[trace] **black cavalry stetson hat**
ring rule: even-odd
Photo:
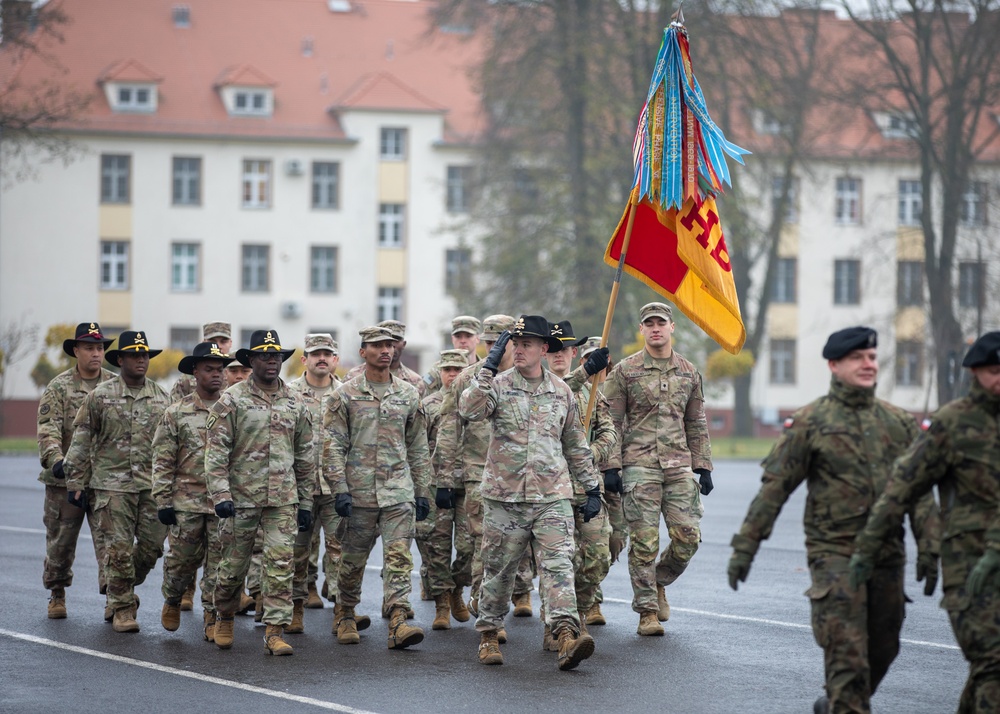
[[[75,357],[73,350],[74,346],[79,342],[92,343],[103,343],[105,350],[111,345],[114,340],[104,337],[98,323],[93,322],[89,323],[81,323],[77,325],[74,338],[64,340],[63,345],[63,349],[66,354],[71,357]]]
[[[241,349],[237,351],[235,356],[238,361],[245,366],[250,366],[250,357],[254,354],[258,354],[270,352],[277,352],[281,354],[282,363],[290,358],[295,351],[294,349],[285,349],[281,347],[279,335],[276,330],[258,330],[253,332],[251,336],[249,349]]]
[[[565,320],[549,324],[550,328],[551,336],[555,337],[560,340],[564,347],[578,347],[587,341],[588,337],[577,338],[574,333],[570,320]]]
[[[160,354],[163,350],[150,350],[144,333],[140,331],[125,331],[118,337],[118,344],[117,348],[106,352],[105,357],[108,362],[114,366],[119,367],[119,357],[124,353],[129,353],[136,354],[140,353],[147,354],[152,359]]]
[[[538,337],[547,343],[549,352],[559,352],[563,347],[563,342],[551,334],[550,324],[544,317],[535,315],[521,315],[509,330],[510,336],[521,337]]]
[[[228,354],[223,353],[215,342],[202,342],[194,346],[192,355],[185,356],[179,361],[178,369],[181,373],[191,375],[195,366],[199,361],[208,360],[221,361],[225,367],[236,359]]]

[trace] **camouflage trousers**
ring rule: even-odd
[[[486,499],[484,503],[483,541],[482,554],[484,565],[483,583],[479,595],[479,616],[475,628],[480,631],[492,631],[502,627],[514,592],[515,576],[525,557],[533,551],[540,577],[540,593],[545,606],[545,621],[554,633],[568,627],[576,636],[580,626],[574,582],[573,557],[575,548],[573,538],[574,522],[571,502],[567,499],[545,503],[503,502]]]
[[[455,586],[451,563],[453,535],[456,540],[460,535],[455,528],[456,521],[454,509],[438,509],[432,498],[430,502],[430,514],[426,520],[416,523],[415,532],[415,539],[421,558],[420,576],[423,590],[433,597],[453,590]]]
[[[295,539],[293,600],[303,600],[307,597],[309,584],[316,581],[318,573],[318,561],[314,567],[313,554],[318,553],[320,532],[322,528],[325,550],[323,561],[324,576],[330,598],[337,598],[337,576],[341,553],[341,544],[337,532],[342,520],[334,509],[335,497],[331,495],[314,495],[312,524],[309,530],[297,533]]]
[[[43,508],[43,521],[46,531],[46,554],[43,567],[43,585],[45,589],[66,588],[72,586],[73,576],[72,567],[75,557],[77,543],[85,514],[90,528],[98,565],[98,579],[99,591],[103,594],[106,589],[103,570],[104,552],[103,532],[97,525],[96,517],[93,511],[93,492],[88,490],[88,507],[86,512],[67,503],[67,488],[46,484]]]
[[[297,504],[283,506],[254,508],[237,508],[235,518],[222,519],[221,532],[222,551],[218,571],[218,578],[214,593],[214,605],[220,617],[233,617],[239,606],[242,587],[249,570],[258,529],[262,534],[262,562],[260,572],[260,591],[263,597],[263,623],[271,625],[290,625],[292,614],[293,551],[297,527]]]
[[[414,534],[415,518],[414,506],[410,503],[402,503],[382,508],[364,508],[354,507],[350,519],[345,519],[346,527],[341,543],[342,549],[338,580],[338,602],[344,606],[355,607],[359,603],[363,578],[366,564],[377,539],[381,536],[383,551],[383,612],[389,612],[396,606],[410,607],[408,597],[411,590],[411,578],[413,563],[410,548]]]
[[[578,508],[574,508],[575,528],[574,532],[575,550],[573,561],[575,589],[578,609],[584,611],[589,610],[595,602],[601,584],[609,572],[610,566],[609,538],[612,530],[608,515],[607,508],[603,507],[599,514],[586,523]]]
[[[969,674],[959,702],[958,714],[983,714],[1000,711],[1000,596],[994,583],[992,590],[974,598],[965,594],[963,587],[946,589],[942,605],[947,608],[952,628],[959,646],[970,665]]]
[[[635,612],[654,611],[658,609],[657,585],[666,586],[674,582],[684,571],[697,550],[701,537],[699,524],[703,511],[698,484],[690,470],[665,473],[661,471],[628,466],[622,471],[625,488],[622,504],[630,541],[628,561],[633,593],[632,607]],[[667,526],[670,543],[657,560],[659,548],[659,523],[661,512]]]
[[[471,586],[470,596],[478,599],[483,577],[482,545],[484,508],[480,488],[482,483],[466,481],[464,495],[458,499],[455,513],[456,531],[455,549],[456,557],[452,570],[455,586]],[[534,563],[530,552],[526,552],[517,570],[513,593],[517,595],[533,591]],[[461,540],[458,535],[459,530],[463,534]]]
[[[203,577],[201,581],[201,598],[203,609],[207,612],[215,612],[213,598],[221,554],[220,519],[214,514],[176,511],[177,524],[169,528],[168,534],[169,548],[164,557],[162,594],[165,600],[173,604],[179,604],[185,591],[195,580],[199,566],[204,565]]]
[[[811,602],[813,636],[824,651],[824,666],[827,694],[831,714],[870,711],[870,698],[885,675],[899,651],[899,635],[905,615],[905,601],[902,566],[876,568],[866,586],[855,591],[848,582],[848,557],[824,556],[810,563],[812,585],[806,593]]]
[[[157,508],[149,489],[134,493],[94,490],[94,510],[98,527],[104,534],[105,551],[104,560],[104,569],[107,586],[107,603],[114,611],[134,605],[134,587],[141,584],[163,553],[163,546],[167,533],[167,528],[157,520]]]
[[[261,588],[262,564],[263,545],[264,541],[262,528],[258,527],[258,531],[255,537],[252,548],[250,564],[246,579],[246,587],[248,592],[252,595],[260,594]]]

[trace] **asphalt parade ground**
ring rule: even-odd
[[[46,619],[47,593],[40,584],[45,545],[38,463],[34,457],[0,457],[0,712],[239,712],[312,711],[367,712],[549,712],[808,713],[822,690],[822,655],[809,628],[808,582],[801,522],[805,492],[803,485],[785,507],[771,539],[762,546],[746,583],[734,593],[725,580],[730,541],[759,485],[759,465],[741,461],[718,461],[713,475],[717,488],[705,500],[702,545],[685,575],[667,590],[673,613],[662,638],[638,638],[626,562],[615,563],[604,585],[606,626],[591,628],[597,651],[574,672],[558,672],[554,653],[542,652],[537,592],[533,593],[534,618],[508,618],[503,667],[478,665],[474,622],[454,623],[450,631],[431,631],[434,603],[419,601],[419,586],[412,601],[426,638],[405,652],[386,650],[386,621],[380,619],[380,542],[369,563],[359,611],[374,618],[358,646],[339,646],[330,632],[334,609],[305,610],[305,634],[286,636],[295,649],[293,657],[268,657],[263,644],[263,628],[250,617],[237,616],[234,648],[223,652],[203,639],[200,600],[173,634],[160,627],[162,560],[140,588],[139,634],[116,634],[103,620],[104,598],[98,592],[93,547],[85,524],[77,551],[74,586],[67,590],[68,620]],[[900,654],[873,699],[872,711],[938,714],[955,710],[968,668],[955,643],[938,592],[930,599],[913,579],[914,544],[908,534],[907,592],[910,597]]]

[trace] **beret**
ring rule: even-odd
[[[984,334],[977,339],[966,354],[962,364],[963,367],[991,366],[1000,364],[1000,331],[992,331]]]
[[[837,331],[830,335],[823,349],[822,355],[825,360],[839,360],[854,350],[873,348],[877,346],[877,333],[874,329],[863,326],[856,326]]]

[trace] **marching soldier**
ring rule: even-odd
[[[223,354],[229,354],[232,347],[232,329],[230,323],[220,322],[211,322],[203,325],[203,334],[202,341],[216,344]],[[170,392],[171,401],[175,402],[195,391],[196,386],[194,377],[190,375],[182,375],[175,383]]]
[[[426,393],[427,385],[421,376],[400,361],[406,345],[406,324],[396,320],[385,320],[376,326],[388,330],[393,338],[393,353],[390,371],[391,375],[408,383],[416,388],[421,399]],[[366,370],[366,365],[363,363],[354,367],[347,373],[345,380],[352,379]]]
[[[467,356],[466,366],[473,364],[478,360],[476,352],[479,343],[482,330],[482,324],[476,317],[463,315],[453,318],[451,322],[452,328],[451,339],[454,349],[464,350]],[[438,369],[435,365],[424,378],[427,389],[425,396],[435,393],[442,388],[442,381]]]

